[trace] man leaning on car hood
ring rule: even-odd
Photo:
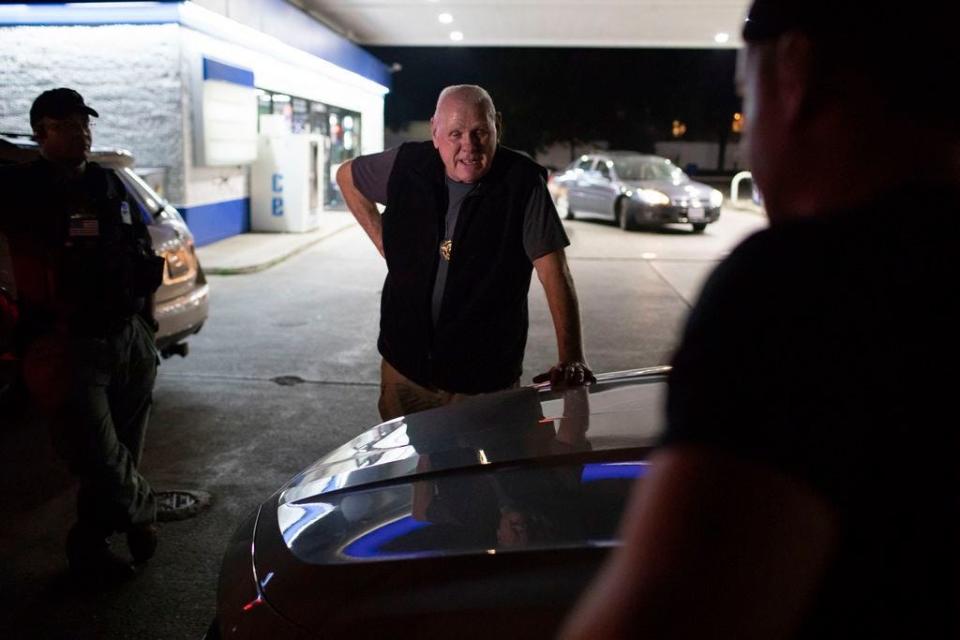
[[[489,94],[477,85],[455,85],[441,91],[431,123],[432,141],[413,143],[343,163],[336,175],[347,205],[387,263],[388,272],[383,289],[378,347],[382,358],[380,412],[384,419],[446,404],[467,395],[497,391],[519,384],[528,326],[527,295],[534,268],[544,288],[557,335],[558,363],[540,378],[580,385],[594,379],[583,354],[578,301],[563,249],[569,243],[546,188],[544,169],[522,154],[500,145],[495,107]],[[375,203],[387,206],[382,217]]]

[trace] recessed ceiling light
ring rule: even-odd
[[[453,18],[452,14],[444,12],[438,15],[438,21],[443,24],[449,24],[453,22]]]
[[[453,31],[448,35],[452,41],[458,42],[463,40],[464,34],[460,31]]]
[[[714,39],[716,43],[720,44],[724,44],[728,42],[730,38],[729,34],[724,32],[720,32],[715,35]]]

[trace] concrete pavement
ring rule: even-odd
[[[197,248],[196,253],[206,273],[212,275],[231,275],[253,273],[270,267],[307,249],[319,242],[357,224],[352,215],[345,211],[325,211],[320,216],[320,226],[313,231],[302,233],[245,233]]]
[[[348,229],[358,224],[348,211],[326,211],[321,214],[321,225],[315,230],[304,233],[265,233],[251,232],[235,236],[198,248],[197,255],[206,273],[210,275],[233,275],[253,273],[264,270],[304,251],[321,241]],[[726,203],[725,209],[753,214],[764,215],[763,209],[746,200],[740,200],[737,204]]]

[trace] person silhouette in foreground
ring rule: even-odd
[[[958,357],[958,239],[960,235],[960,110],[947,96],[949,63],[960,59],[958,3],[866,4],[845,0],[754,0],[742,33],[747,44],[743,77],[747,157],[766,206],[771,226],[744,241],[713,273],[691,313],[670,373],[665,434],[622,524],[622,541],[568,620],[561,638],[958,638],[958,447],[954,390]]]

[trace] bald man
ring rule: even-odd
[[[594,380],[583,353],[577,297],[563,250],[569,243],[547,190],[545,170],[525,155],[500,145],[495,107],[489,93],[475,85],[455,85],[442,90],[431,123],[432,141],[412,143],[343,163],[336,176],[347,205],[387,263],[388,272],[383,288],[378,348],[382,356],[380,414],[385,419],[448,404],[466,396],[518,386],[528,328],[527,296],[534,267],[544,288],[555,327],[558,347],[558,364],[534,379],[574,385]],[[386,206],[381,216],[376,203]]]

